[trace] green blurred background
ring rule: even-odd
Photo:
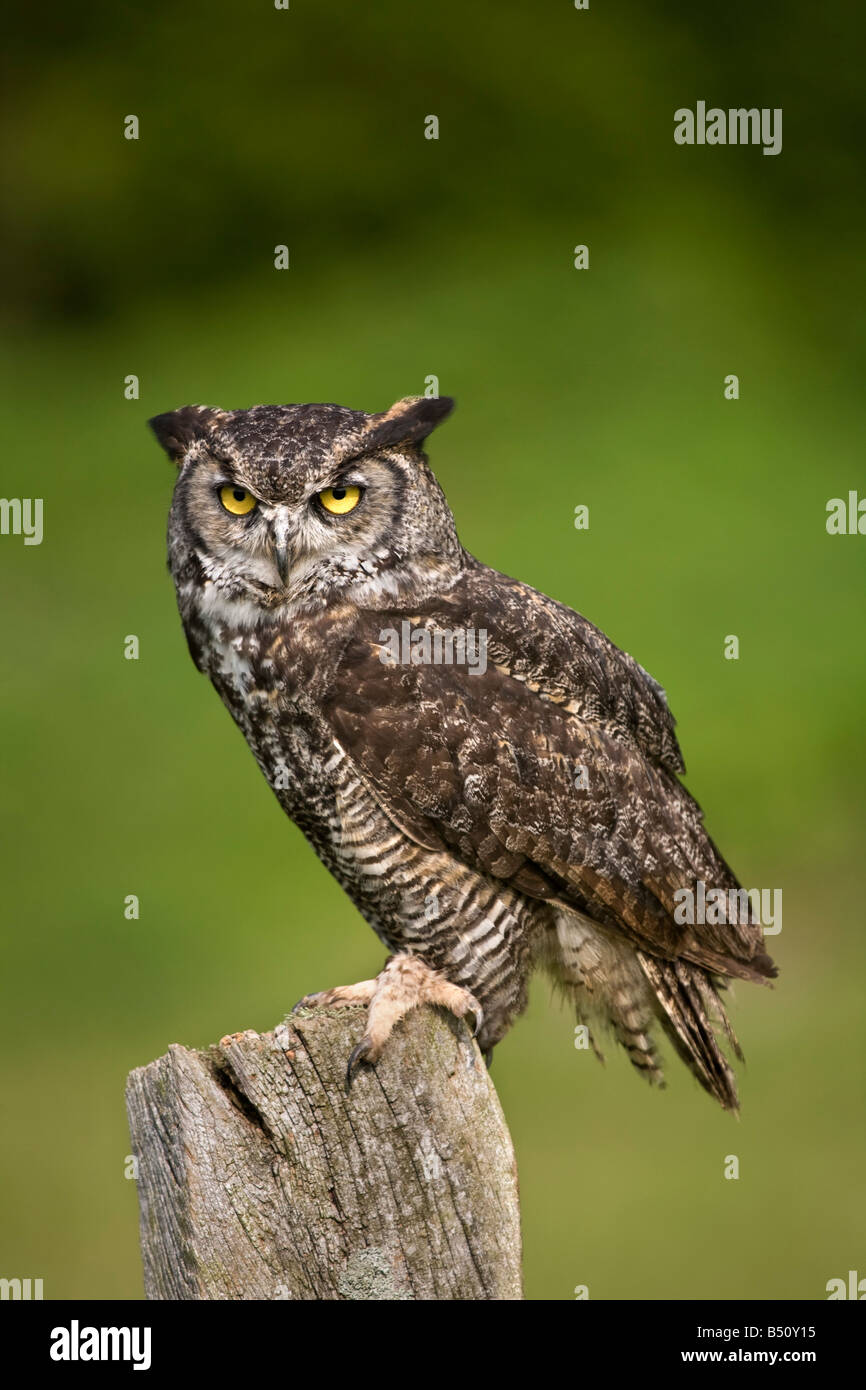
[[[429,448],[469,550],[587,614],[665,684],[707,825],[747,885],[784,889],[784,929],[770,944],[783,972],[774,991],[738,986],[732,1013],[746,1053],[740,1122],[719,1112],[674,1058],[666,1093],[652,1093],[610,1047],[605,1069],[572,1045],[573,1020],[536,980],[530,1010],[497,1051],[493,1073],[514,1138],[521,1178],[528,1297],[567,1300],[584,1283],[593,1298],[824,1298],[827,1279],[866,1269],[864,1176],[863,765],[865,538],[826,535],[825,502],[866,484],[863,466],[862,9],[844,5],[730,3],[700,13],[687,4],[472,3],[348,5],[194,0],[19,13],[4,97],[3,142],[11,205],[5,231],[3,495],[45,498],[44,544],[0,537],[4,593],[4,1063],[0,1181],[0,1276],[44,1277],[46,1297],[141,1298],[135,1183],[125,1180],[124,1076],[177,1041],[198,1047],[239,1028],[269,1029],[301,993],[371,975],[384,957],[378,942],[278,808],[226,711],[189,661],[164,563],[164,526],[174,474],[144,425],[149,416],[193,400],[225,406],[323,400],[379,411],[435,374],[459,410]],[[673,110],[696,104],[784,108],[784,151],[674,145]],[[590,270],[572,269],[575,244],[590,245]],[[274,270],[273,247],[290,246],[291,270]],[[723,638],[739,635],[740,661],[723,660]],[[723,399],[726,374],[739,374],[741,399]],[[123,660],[125,635],[140,637],[140,660]],[[740,1180],[723,1179],[725,1155],[740,1156]],[[573,529],[576,504],[590,506],[590,530]],[[139,115],[140,140],[123,139],[125,115]],[[128,893],[140,895],[140,921],[123,918]],[[140,400],[123,399],[127,374],[140,376]],[[424,139],[426,115],[440,117],[440,140]]]

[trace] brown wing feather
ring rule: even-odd
[[[774,973],[758,926],[739,925],[688,927],[674,922],[675,892],[700,880],[721,888],[739,886],[703,828],[700,809],[671,772],[672,721],[660,696],[616,654],[608,671],[608,653],[591,630],[573,661],[566,688],[543,685],[545,662],[528,666],[505,646],[512,619],[496,606],[498,586],[490,586],[484,620],[474,623],[476,592],[459,592],[419,613],[364,613],[342,650],[322,704],[335,733],[388,813],[419,843],[446,843],[467,862],[538,897],[558,897],[627,937],[640,949],[669,960],[682,958],[716,971],[752,979]],[[389,666],[381,661],[380,632],[404,621],[487,628],[492,664],[479,676],[458,665]],[[574,786],[578,764],[588,769],[589,790]],[[617,676],[625,672],[626,696],[618,689]]]
[[[583,616],[525,584],[494,571],[472,559],[454,599],[465,612],[467,625],[487,628],[492,653],[501,652],[513,676],[535,683],[550,698],[568,703],[586,722],[603,724],[613,735],[641,750],[647,758],[676,775],[686,770],[663,687],[631,656],[617,647],[603,632]]]

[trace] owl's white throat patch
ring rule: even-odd
[[[258,601],[250,597],[234,595],[223,590],[215,583],[211,581],[194,591],[194,602],[201,617],[213,631],[217,625],[225,624],[236,628],[251,629],[257,627],[272,610],[266,608]]]

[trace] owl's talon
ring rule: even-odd
[[[345,1083],[345,1092],[348,1096],[356,1072],[362,1061],[366,1060],[373,1049],[373,1040],[366,1034],[353,1049],[348,1059]]]
[[[473,1037],[478,1037],[484,1022],[484,1011],[477,999],[467,991],[458,990],[458,998],[450,997],[439,1001],[443,1007],[448,1008],[457,1017],[462,1019],[471,1026]]]
[[[470,1027],[473,1037],[477,1038],[483,1027],[485,1017],[483,1008],[474,996],[462,988],[448,985],[447,993],[430,1001],[438,1004],[466,1023]]]

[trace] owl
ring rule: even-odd
[[[776,972],[745,894],[704,828],[700,808],[677,778],[685,770],[664,691],[636,661],[570,608],[482,564],[466,551],[421,445],[453,408],[451,399],[408,397],[373,415],[332,404],[265,405],[231,411],[192,405],[155,417],[150,426],[178,469],[168,525],[169,564],[192,660],[212,680],[278,799],[390,953],[378,977],[305,997],[301,1005],[364,1005],[365,1032],[347,1061],[347,1087],[359,1067],[375,1064],[400,1018],[422,1002],[439,1005],[471,1023],[486,1060],[526,1006],[532,972],[544,971],[570,1002],[594,1050],[599,1029],[609,1031],[650,1083],[664,1084],[656,1038],[659,1026],[704,1088],[728,1110],[738,1107],[735,1078],[722,1041],[741,1058],[720,994],[729,978],[767,982]],[[689,910],[711,894],[715,912]]]

